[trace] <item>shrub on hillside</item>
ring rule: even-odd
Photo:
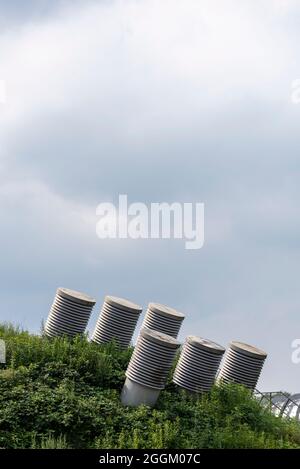
[[[245,388],[236,385],[216,386],[210,393],[196,398],[182,391],[178,391],[171,382],[161,394],[157,407],[153,409],[142,406],[136,409],[123,407],[120,402],[120,393],[125,377],[125,372],[132,350],[120,351],[115,343],[102,346],[91,343],[84,337],[50,339],[33,335],[3,324],[0,328],[0,338],[5,338],[7,345],[7,365],[0,370],[0,447],[5,448],[194,448],[279,448],[300,447],[300,425],[296,422],[277,418],[259,404]]]

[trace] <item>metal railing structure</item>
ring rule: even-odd
[[[282,391],[274,392],[261,392],[256,389],[254,395],[264,407],[268,408],[272,413],[279,417],[294,418],[300,421],[300,393],[294,394],[292,395],[288,393]]]

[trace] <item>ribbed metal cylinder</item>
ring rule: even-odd
[[[218,375],[218,381],[222,381],[226,383],[230,382],[234,382],[245,386],[252,390],[255,390],[262,369],[267,355],[264,351],[250,345],[235,341],[230,343],[230,345],[225,355],[223,364]]]
[[[68,289],[58,287],[55,298],[50,310],[44,329],[44,334],[50,337],[62,336],[65,335],[72,337],[78,334],[83,334],[86,328],[94,305],[97,302],[92,298],[83,293]]]
[[[177,311],[174,309],[167,306],[155,303],[149,303],[147,312],[143,322],[142,327],[148,328],[162,333],[177,338],[181,325],[185,317],[182,313]]]
[[[210,390],[214,383],[217,372],[223,355],[226,350],[221,346],[211,341],[194,336],[187,337],[177,364],[173,378],[173,382],[182,388],[195,393],[206,392]]]
[[[100,344],[103,343],[107,343],[114,340],[118,343],[121,348],[126,348],[129,346],[136,327],[137,322],[142,311],[141,307],[127,300],[110,296],[106,296],[94,331],[92,337],[92,341]]]
[[[178,348],[179,348],[180,344],[175,338],[149,329],[143,328],[140,333],[137,343],[126,372],[126,377],[132,381],[144,386],[154,389],[160,390],[164,388],[167,380],[168,374],[171,368]]]

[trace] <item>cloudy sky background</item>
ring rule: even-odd
[[[63,286],[84,291],[94,296],[98,303],[89,327],[92,331],[105,293],[123,296],[146,306],[149,301],[163,302],[187,313],[181,336],[196,334],[227,344],[233,338],[264,348],[270,354],[258,387],[262,390],[299,391],[300,366],[291,362],[291,342],[300,336],[299,266],[300,258],[299,178],[300,174],[299,146],[300,106],[291,102],[291,82],[300,77],[300,7],[297,1],[271,0],[249,1],[227,0],[61,1],[0,1],[0,78],[6,82],[7,100],[0,105],[0,175],[1,251],[0,274],[1,304],[0,319],[20,324],[38,333],[42,318],[46,318],[57,287]],[[204,202],[206,211],[205,247],[197,251],[186,251],[182,240],[99,240],[96,236],[96,206],[103,201],[117,202],[118,194],[128,194],[129,202]]]

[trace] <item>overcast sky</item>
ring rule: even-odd
[[[291,362],[291,342],[300,336],[300,302],[299,279],[300,257],[300,169],[299,150],[300,106],[291,101],[291,83],[300,76],[300,2],[285,0],[204,0],[42,1],[0,0],[0,79],[6,82],[6,102],[0,104],[0,175],[1,245],[0,278],[1,299],[0,320],[19,324],[38,333],[42,319],[46,318],[57,287],[62,286],[83,291],[94,296],[98,302],[88,329],[93,328],[105,293],[122,296],[146,306],[150,300],[164,303],[186,312],[181,338],[193,333],[225,344],[234,338],[264,348],[270,354],[258,387],[264,391],[277,390],[300,391],[300,366]],[[129,202],[205,202],[205,246],[197,251],[186,251],[182,240],[99,240],[96,236],[96,205],[106,201],[117,202],[118,194],[128,194]]]

